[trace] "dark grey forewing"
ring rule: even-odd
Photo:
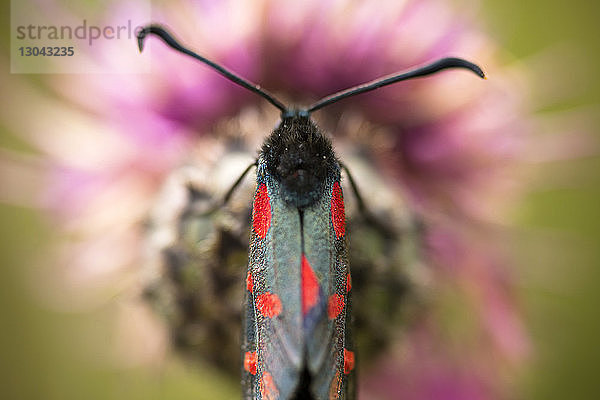
[[[281,303],[281,312],[278,316],[271,318],[264,317],[258,310],[256,310],[258,354],[258,377],[265,372],[270,373],[280,397],[284,399],[291,397],[299,381],[303,360],[303,346],[300,288],[301,236],[300,216],[298,209],[285,203],[280,195],[279,183],[267,175],[265,181],[271,202],[271,226],[264,240],[264,265],[261,271],[256,271],[255,275],[264,278],[263,285],[259,290],[270,292],[279,296]]]
[[[320,292],[319,303],[312,312],[307,313],[304,323],[307,354],[307,363],[312,376],[311,388],[316,398],[329,398],[332,383],[336,378],[336,372],[339,379],[346,380],[343,371],[343,351],[345,344],[346,321],[345,314],[347,310],[345,306],[339,317],[333,320],[328,319],[327,305],[329,297],[336,293],[342,295],[347,305],[346,280],[348,268],[345,237],[337,239],[331,221],[331,195],[334,182],[339,182],[339,172],[338,176],[328,177],[324,192],[318,202],[305,209],[303,219],[304,253],[308,261],[315,272],[320,285]],[[345,398],[344,393],[340,393],[340,399]],[[342,388],[346,386],[343,381]]]

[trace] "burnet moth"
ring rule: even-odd
[[[344,170],[355,193],[360,211],[367,212],[349,170],[335,155],[331,142],[311,119],[311,113],[345,98],[408,79],[429,75],[448,68],[464,68],[483,78],[484,74],[478,66],[460,58],[445,58],[411,71],[394,74],[332,94],[305,108],[289,108],[267,91],[213,62],[182,46],[173,36],[160,26],[150,24],[138,33],[138,47],[142,51],[145,38],[151,34],[156,35],[172,48],[206,64],[226,78],[259,95],[281,111],[281,121],[263,143],[257,160],[247,167],[225,195],[223,205],[227,202],[244,177],[255,166],[257,171],[256,186],[252,209],[250,251],[245,286],[246,291],[244,331],[242,341],[243,399],[355,399],[355,356],[351,334],[351,295],[352,283],[347,254],[345,209],[340,174]]]

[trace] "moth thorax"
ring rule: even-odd
[[[284,201],[297,207],[306,207],[317,201],[322,195],[328,178],[339,174],[339,166],[335,157],[330,140],[324,136],[318,127],[307,117],[293,116],[282,120],[280,124],[265,141],[262,150],[262,156],[266,162],[267,171],[281,184],[281,194]]]

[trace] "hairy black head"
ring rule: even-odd
[[[267,170],[282,185],[282,195],[285,201],[298,207],[305,207],[313,203],[322,196],[327,176],[339,176],[339,165],[332,148],[331,141],[323,135],[321,131],[309,117],[297,114],[284,117],[279,125],[265,141],[261,150],[261,156],[266,162]]]

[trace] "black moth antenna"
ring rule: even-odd
[[[172,35],[159,25],[150,25],[143,28],[137,36],[139,52],[143,52],[144,40],[149,34],[153,34],[159,37],[168,45],[174,49],[190,56],[206,64],[228,79],[249,90],[258,94],[283,112],[287,112],[287,108],[284,104],[258,85],[248,81],[219,65],[182,46]]]
[[[343,90],[328,96],[314,103],[305,109],[298,111],[291,110],[271,94],[257,85],[239,76],[225,68],[182,46],[171,34],[159,25],[150,25],[143,28],[137,35],[139,51],[143,51],[144,41],[148,35],[153,34],[159,37],[168,45],[174,49],[190,56],[206,64],[226,78],[264,98],[281,111],[283,117],[299,114],[308,116],[312,112],[346,98],[369,91],[401,81],[433,74],[444,69],[459,68],[469,70],[485,80],[485,75],[479,66],[460,58],[444,58],[419,68],[405,72],[392,74],[372,81]]]

